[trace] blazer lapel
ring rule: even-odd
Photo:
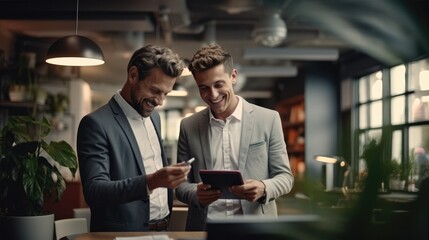
[[[213,168],[213,164],[211,154],[209,136],[209,108],[207,107],[201,115],[201,116],[198,121],[198,128],[200,140],[201,147],[204,160],[207,169],[211,169]]]
[[[113,97],[109,102],[109,104],[114,114],[115,119],[120,127],[121,127],[130,144],[132,150],[135,158],[134,160],[135,160],[142,174],[145,174],[143,163],[138,159],[142,159],[138,145],[133,132],[129,123],[125,115],[119,105]]]
[[[250,143],[251,139],[251,134],[253,130],[254,126],[254,117],[252,113],[253,112],[253,108],[248,102],[243,99],[242,98],[243,104],[242,129],[241,134],[238,163],[239,170],[243,172],[247,158],[246,157],[248,153]]]

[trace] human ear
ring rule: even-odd
[[[234,86],[237,82],[238,78],[238,71],[235,69],[234,68],[231,74],[232,81],[231,81]]]
[[[129,70],[128,75],[128,79],[131,83],[135,83],[137,82],[139,77],[138,74],[138,70],[136,66],[132,66]]]

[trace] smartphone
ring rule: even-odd
[[[185,165],[191,165],[195,160],[195,158],[193,158],[189,159],[189,160],[185,162]]]

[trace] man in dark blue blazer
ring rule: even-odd
[[[115,94],[108,103],[83,118],[80,123],[77,138],[77,148],[81,178],[85,199],[91,210],[91,231],[160,231],[167,230],[169,217],[172,207],[172,192],[178,185],[186,180],[190,167],[183,164],[168,166],[160,135],[161,127],[159,114],[154,110],[156,106],[161,105],[185,66],[182,60],[178,55],[167,48],[149,45],[136,51],[131,58],[127,68],[127,79],[122,89]]]

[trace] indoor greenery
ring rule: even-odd
[[[67,110],[69,103],[69,99],[67,95],[63,93],[51,94],[53,93],[48,93],[47,95],[46,104],[48,107],[48,111],[54,116],[58,115],[59,114],[63,114]]]
[[[12,101],[32,101],[34,97],[36,74],[34,67],[33,67],[29,56],[24,54],[19,56],[15,62],[10,66],[9,73],[9,80],[8,78],[9,84],[8,89],[9,99]]]
[[[21,85],[30,86],[35,83],[34,82],[35,78],[35,73],[34,69],[29,66],[29,62],[30,60],[27,56],[23,55],[18,58],[16,63],[13,66],[12,83],[14,84]]]
[[[403,180],[405,176],[402,170],[402,167],[400,163],[397,159],[393,159],[389,161],[386,160],[385,169],[388,174],[388,175],[390,178],[391,179]]]
[[[78,166],[76,154],[70,145],[64,141],[50,141],[48,144],[44,139],[52,129],[50,122],[44,117],[41,119],[29,116],[11,116],[2,129],[0,135],[0,215],[9,216],[36,216],[45,214],[43,207],[46,199],[51,199],[58,202],[66,188],[66,182],[64,178],[57,167],[58,165],[69,169],[74,177]]]

